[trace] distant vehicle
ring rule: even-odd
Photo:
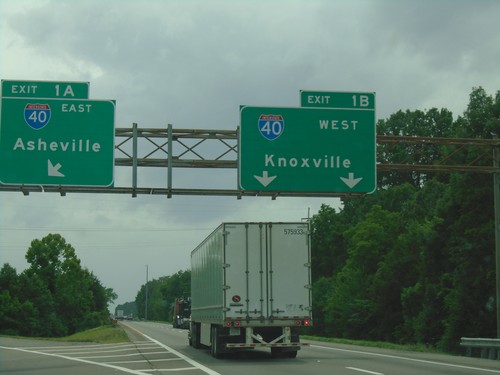
[[[122,310],[117,310],[116,312],[116,316],[115,318],[119,320],[124,320],[125,316],[124,315],[124,311]]]
[[[311,262],[310,255],[310,237],[309,224],[301,222],[293,223],[223,223],[198,246],[191,252],[191,294],[192,310],[189,335],[189,345],[199,349],[202,345],[210,347],[212,356],[219,358],[221,354],[240,349],[269,348],[274,356],[294,358],[301,346],[298,329],[312,324]]]
[[[174,301],[173,312],[173,318],[172,320],[173,324],[173,328],[179,328],[188,329],[190,320],[191,312],[191,301],[189,297],[185,298],[178,298]]]

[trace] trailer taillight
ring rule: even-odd
[[[311,323],[310,320],[306,319],[307,320],[296,320],[295,323],[296,326],[310,326]]]

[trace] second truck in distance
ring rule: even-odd
[[[173,328],[180,328],[187,329],[189,328],[189,324],[191,312],[191,302],[189,297],[185,298],[184,297],[180,298],[176,298],[173,305],[173,316],[172,318]]]

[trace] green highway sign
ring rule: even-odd
[[[241,190],[262,191],[354,193],[370,193],[376,189],[375,124],[375,110],[350,109],[270,107],[262,107],[242,106],[240,110],[241,122],[239,145],[239,163],[238,170],[239,186]]]
[[[22,184],[80,186],[109,186],[113,185],[114,159],[114,127],[115,105],[113,101],[99,100],[22,98],[4,98],[2,100],[0,123],[0,184]]]
[[[301,106],[304,107],[327,108],[361,109],[375,110],[375,93],[371,92],[336,92],[314,91],[310,91],[300,90]]]
[[[28,81],[2,80],[2,97],[16,97],[49,98],[80,99],[89,99],[89,82],[62,82],[40,81]]]

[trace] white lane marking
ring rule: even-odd
[[[194,367],[189,367],[170,369],[153,369],[137,370],[129,369],[124,367],[116,366],[110,363],[96,362],[85,359],[84,358],[72,357],[62,354],[52,353],[41,351],[46,348],[38,347],[39,350],[29,350],[25,348],[16,348],[0,346],[0,349],[14,350],[34,354],[38,354],[53,357],[62,358],[68,360],[104,367],[112,368],[116,370],[137,375],[146,375],[151,372],[166,371],[186,371],[198,369],[210,375],[222,375],[217,372],[212,370],[169,347],[154,339],[144,334],[135,328],[128,327],[135,330],[147,339],[165,349],[176,356],[192,365]],[[120,355],[115,355],[112,357],[119,357],[137,355],[142,353],[136,353],[138,354]],[[67,351],[67,347],[61,346],[57,349]],[[88,346],[102,347],[104,345],[90,345]],[[73,352],[71,355],[75,355],[82,354]],[[80,348],[86,348],[89,347],[85,345]],[[57,347],[51,347],[53,351]]]
[[[118,364],[137,363],[141,363],[158,362],[162,362],[179,361],[184,360],[181,358],[169,358],[165,359],[156,359],[142,360],[122,361],[118,361],[108,362],[106,363],[114,364]]]
[[[127,326],[127,327],[134,330],[142,335],[147,339],[155,343],[164,348],[173,354],[183,359],[190,364],[199,369],[210,375],[221,375],[221,374],[199,363],[179,352],[150,337],[146,335],[137,329],[128,325]]]
[[[423,363],[450,367],[480,371],[498,374],[500,374],[500,370],[495,370],[468,366],[452,364],[448,363],[417,359],[405,357],[376,353],[367,352],[345,349],[335,348],[316,345],[311,344],[309,347],[313,347],[323,349],[338,351],[348,352],[367,355],[383,357]]]
[[[182,371],[193,370],[193,367],[188,367],[184,368],[166,369],[150,369],[142,370],[140,371],[151,372],[173,372]]]
[[[78,358],[81,358],[86,359],[105,358],[127,357],[134,356],[142,356],[152,354],[169,354],[162,351],[160,352],[139,352],[130,354],[126,354],[116,355],[117,354],[111,355],[102,355],[88,356],[84,356]]]
[[[361,372],[370,374],[375,375],[384,375],[383,373],[375,372],[367,370],[351,367],[346,367],[346,369],[348,369]]]
[[[117,349],[111,350],[97,350],[98,348],[93,349],[95,350],[89,351],[82,351],[82,349],[74,350],[73,351],[65,350],[62,352],[57,352],[57,354],[64,355],[78,355],[80,356],[86,354],[93,354],[97,352],[100,353],[110,353],[125,352],[136,351],[137,347],[130,347],[128,348]],[[158,349],[156,345],[153,346],[144,348],[145,347],[141,347],[141,349]],[[47,352],[56,352],[53,350],[49,350],[51,351],[44,351]],[[117,354],[116,354],[114,355],[121,356]],[[146,354],[149,352],[145,352]]]
[[[86,360],[57,354],[49,353],[33,350],[27,350],[22,348],[18,348],[6,347],[0,346],[0,349],[14,350],[28,353],[33,354],[37,354],[54,357],[66,359],[72,361],[80,362],[84,363],[98,366],[111,368],[116,370],[125,372],[137,375],[143,375],[147,373],[143,372],[113,365],[104,363],[100,363]]]

